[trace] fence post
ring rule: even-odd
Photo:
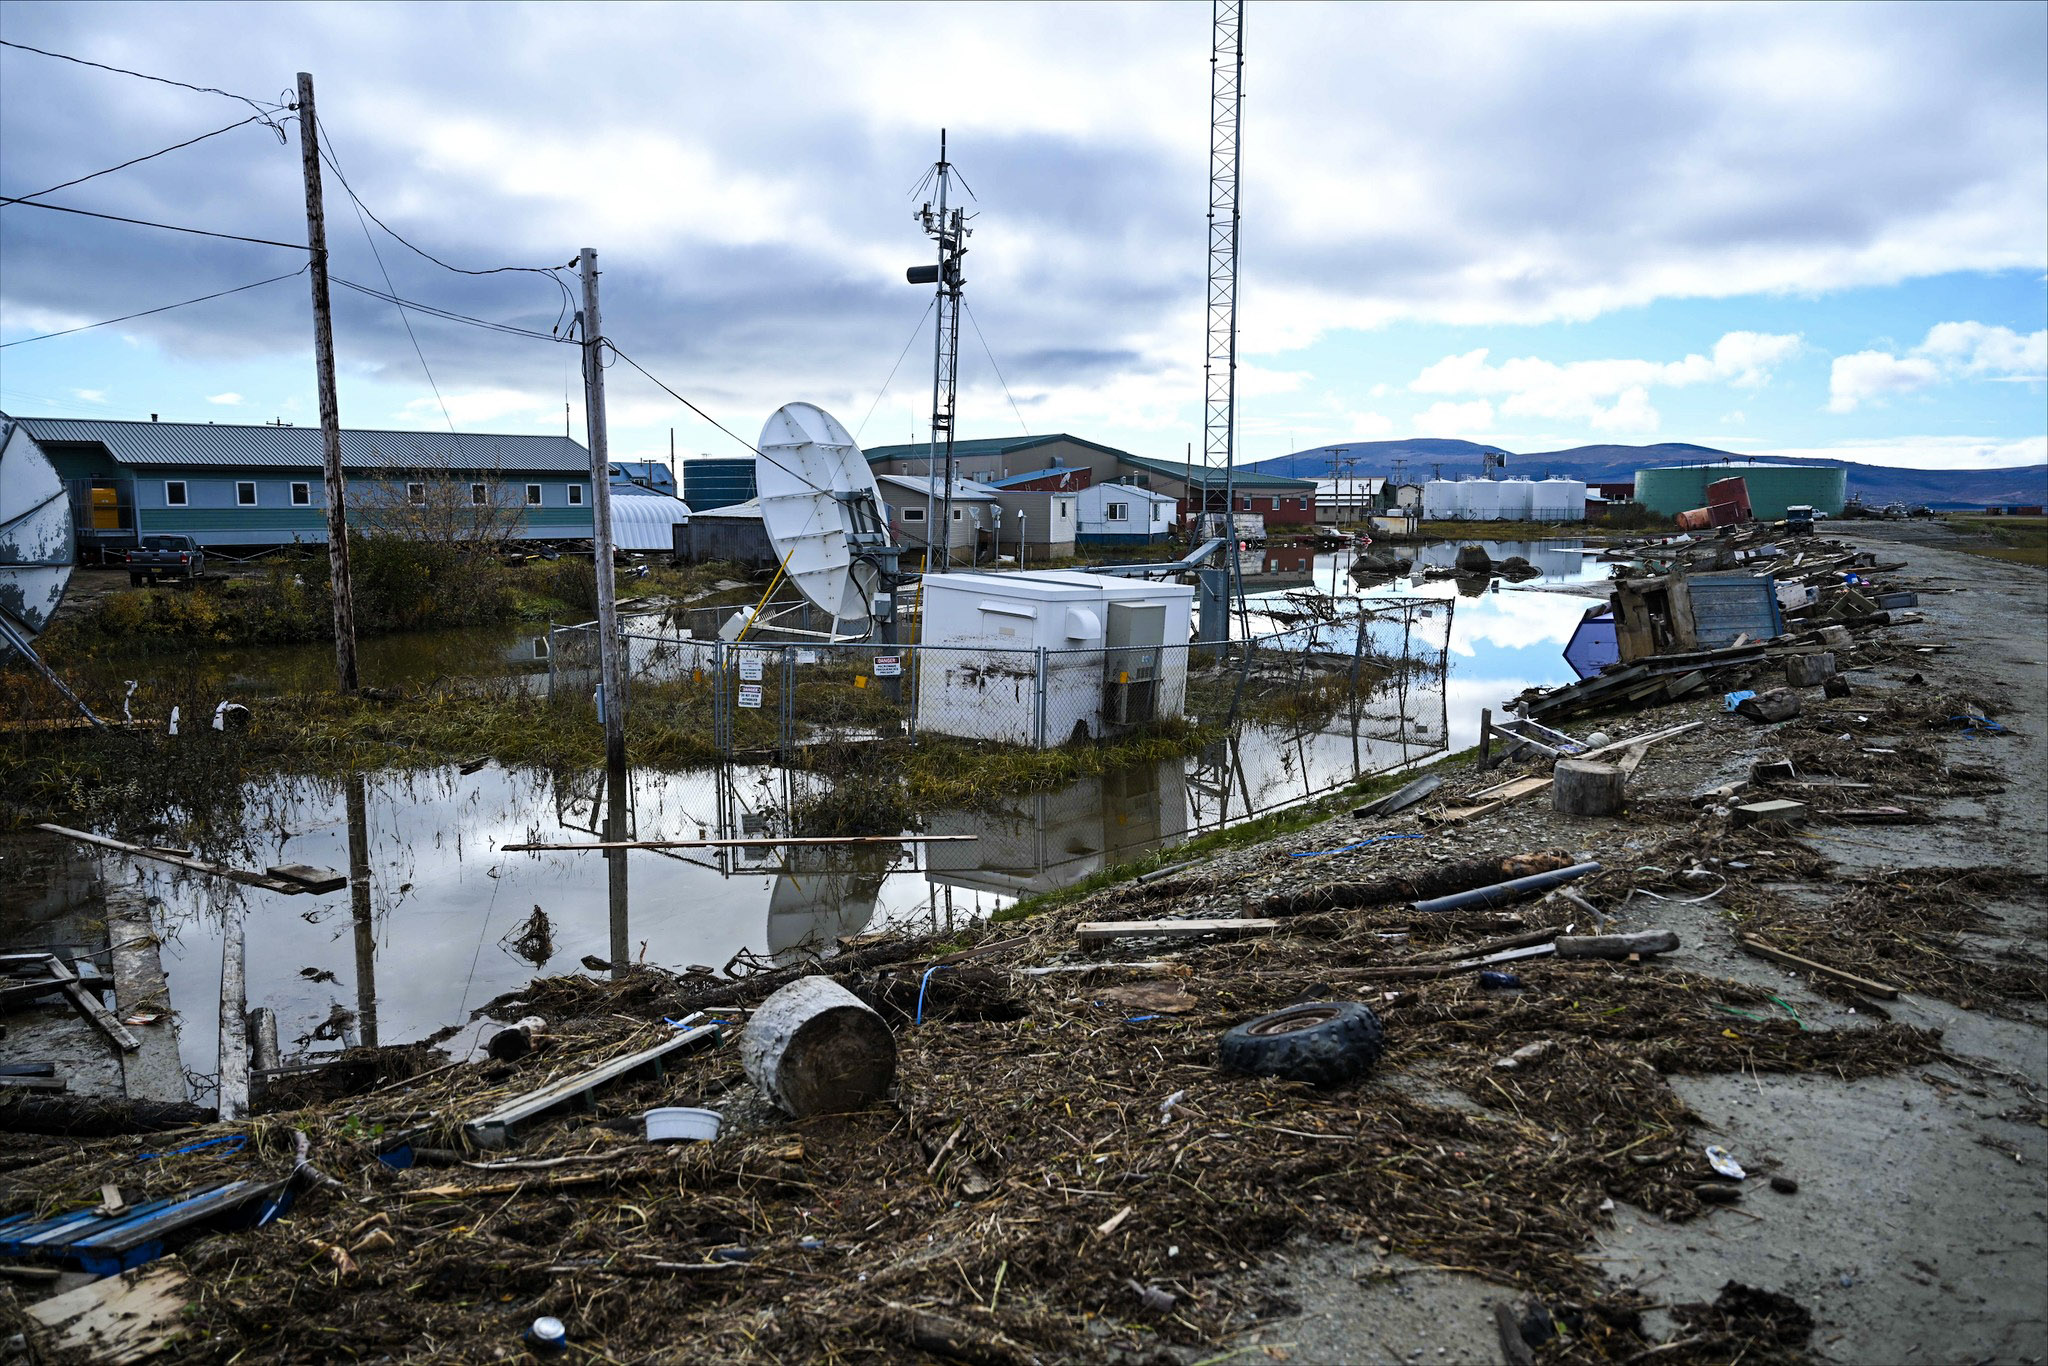
[[[555,624],[550,620],[547,627],[548,699],[552,704],[556,697],[557,679],[555,656],[556,649]]]
[[[1041,750],[1046,747],[1047,695],[1047,649],[1042,646],[1036,648],[1036,671],[1034,705],[1035,709],[1034,746]]]
[[[712,692],[713,738],[714,746],[727,761],[733,756],[724,711],[724,640],[718,636],[712,639],[713,651],[710,681]]]

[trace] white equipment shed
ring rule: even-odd
[[[1062,571],[1003,573],[956,572],[924,578],[921,641],[917,650],[919,730],[1041,748],[1108,734],[1184,712],[1193,586]]]

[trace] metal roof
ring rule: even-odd
[[[952,448],[955,458],[1011,453],[1044,445],[1062,442],[1124,458],[1126,453],[1118,449],[1067,434],[1023,435],[1011,438],[990,438],[956,439]],[[871,463],[889,460],[930,458],[932,449],[929,443],[913,443],[869,447],[864,453]]]
[[[1221,466],[1192,465],[1186,462],[1128,455],[1123,457],[1125,462],[1139,469],[1159,474],[1200,487],[1219,488],[1225,484],[1226,472]],[[1236,488],[1279,489],[1313,492],[1315,485],[1312,480],[1253,472],[1249,468],[1239,467],[1234,474],[1234,484]]]
[[[320,469],[322,462],[322,439],[319,427],[176,423],[23,417],[17,419],[37,441],[46,444],[98,444],[119,464],[135,466]],[[589,455],[583,447],[569,437],[345,429],[340,434],[343,467],[352,471],[370,472],[388,468],[478,471],[589,473]]]

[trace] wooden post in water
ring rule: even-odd
[[[357,1011],[361,1042],[365,1048],[379,1046],[376,980],[376,949],[372,908],[365,777],[359,772],[350,775],[346,797],[350,870],[350,882],[356,976]]]
[[[625,761],[624,719],[626,700],[622,676],[616,604],[610,510],[607,419],[604,390],[603,343],[595,250],[584,248],[579,259],[584,296],[583,356],[585,369],[587,430],[592,481],[593,543],[607,764],[622,767]]]
[[[222,912],[222,962],[219,1009],[217,1114],[221,1122],[234,1122],[247,1116],[249,1105],[250,1064],[246,1012],[244,909],[240,893],[222,890],[218,899]]]

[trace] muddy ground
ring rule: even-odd
[[[237,1163],[283,1175],[297,1128],[342,1188],[310,1191],[285,1219],[185,1250],[191,1302],[169,1360],[509,1359],[535,1314],[558,1315],[586,1359],[615,1361],[1316,1362],[1537,1362],[2043,1361],[2048,1355],[2048,916],[2044,914],[2048,576],[1922,543],[1915,527],[1895,586],[1921,589],[1920,622],[1859,635],[1847,699],[1806,692],[1802,717],[1766,727],[1724,713],[1716,696],[1569,723],[1621,736],[1704,723],[1647,751],[1623,818],[1561,818],[1539,795],[1460,825],[1429,824],[1437,803],[1383,821],[1347,817],[939,944],[871,943],[823,964],[892,1021],[900,1056],[891,1099],[850,1116],[791,1123],[762,1104],[727,1046],[523,1134],[508,1169],[461,1166],[459,1122],[507,1096],[663,1036],[660,1016],[759,1001],[773,981],[720,985],[653,972],[540,981],[493,1012],[546,1017],[557,1046],[522,1060],[435,1072],[419,1049],[368,1059],[355,1078],[275,1097]],[[1395,898],[1287,917],[1270,937],[1125,940],[1091,954],[1076,946],[1079,922],[1257,914],[1328,886],[1542,849],[1597,857],[1605,871],[1578,884],[1610,930],[1673,929],[1681,949],[1643,962],[1516,963],[1520,988],[1491,989],[1417,960],[1589,918],[1560,900],[1420,917]],[[1297,1000],[1366,1000],[1386,1023],[1386,1055],[1368,1077],[1326,1088],[1221,1073],[1215,1042],[1224,1029]],[[108,1179],[189,1182],[201,1157],[135,1171],[132,1141],[19,1138],[0,1161],[0,1204],[66,1208]],[[1693,797],[1782,754],[1809,780],[1869,786],[1755,790],[1810,801],[1807,826],[1745,826]],[[727,1131],[715,1145],[659,1149],[638,1142],[636,1115],[652,1104],[721,1108]],[[1742,931],[1904,991],[1880,1000],[1747,955]],[[401,1131],[452,1164],[392,1171],[373,1153]],[[1911,825],[1852,825],[1831,812],[1881,802],[1912,807]],[[1461,760],[1441,767],[1446,799],[1498,780]],[[1750,1174],[1732,1187],[1708,1167],[1705,1145],[1723,1146]],[[1164,960],[1156,971],[1032,974],[1030,970]],[[1975,735],[1949,718],[1981,713],[2007,733]],[[1495,1312],[1504,1303],[1519,1326],[1505,1349]],[[1540,1055],[1506,1071],[1496,1061],[1534,1044]]]

